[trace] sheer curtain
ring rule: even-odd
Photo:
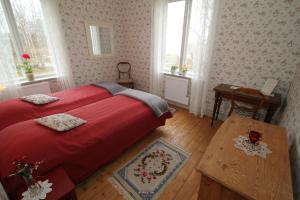
[[[14,51],[12,46],[12,42],[10,37],[13,37],[13,33],[12,35],[9,30],[8,25],[13,26],[13,24],[8,24],[8,23],[5,18],[10,19],[3,14],[7,13],[6,14],[9,12],[4,12],[4,9],[11,9],[11,8],[5,1],[1,0],[0,9],[0,64],[0,84],[6,87],[6,89],[5,90],[1,92],[0,97],[1,100],[18,97],[19,95],[19,86],[16,82],[16,64],[14,60],[13,53]]]
[[[19,96],[19,85],[15,82],[16,72],[16,65],[13,58],[12,52],[13,52],[11,44],[10,39],[7,34],[7,32],[5,33],[0,27],[0,84],[6,86],[5,90],[1,92],[0,97],[1,100],[12,98],[15,98]]]
[[[58,76],[58,82],[61,88],[62,89],[66,89],[74,87],[74,83],[72,73],[70,66],[70,60],[67,53],[66,44],[63,32],[63,29],[59,12],[58,0],[40,0],[44,18],[45,26],[48,42],[53,59],[56,67],[56,71]]]
[[[162,96],[163,74],[163,69],[165,60],[164,56],[165,52],[165,44],[166,30],[167,16],[167,12],[168,0],[154,0],[153,3],[152,22],[151,35],[152,45],[151,49],[152,53],[152,57],[151,62],[152,60],[150,71],[150,92],[157,95]]]
[[[100,39],[99,35],[100,35],[99,31],[99,27],[95,26],[90,26],[91,37],[92,43],[93,44],[95,45],[92,45],[93,53],[96,55],[100,55],[101,53]]]
[[[193,50],[193,74],[191,88],[191,93],[189,110],[192,114],[203,116],[205,111],[206,105],[207,87],[209,75],[211,64],[212,55],[215,33],[215,29],[217,21],[218,0],[193,0],[192,5],[190,27],[189,31],[195,35],[196,35],[196,43]]]

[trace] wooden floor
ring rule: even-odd
[[[104,166],[97,172],[84,182],[77,186],[76,190],[77,196],[79,200],[110,200],[123,199],[121,195],[118,192],[107,180],[113,173],[115,171],[141,151],[145,147],[156,139],[161,137],[169,141],[182,147],[187,151],[191,153],[191,157],[187,163],[177,174],[173,180],[163,191],[159,198],[161,200],[178,200],[187,199],[196,200],[198,189],[200,183],[201,175],[195,171],[195,167],[201,158],[208,144],[221,123],[222,122],[216,122],[213,128],[210,127],[210,118],[199,118],[194,116],[187,111],[182,109],[178,109],[175,115],[172,119],[167,120],[166,126],[158,128],[128,150],[118,157],[119,158]]]

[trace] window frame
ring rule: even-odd
[[[12,41],[15,52],[17,55],[17,60],[20,64],[22,61],[21,56],[24,52],[24,50],[19,32],[16,21],[11,2],[10,0],[0,0],[0,2],[3,8],[3,10],[8,27],[9,31],[12,36]],[[53,66],[54,70],[53,73],[42,74],[36,75],[35,73],[35,78],[39,80],[47,79],[56,78],[57,74],[55,66]],[[25,76],[19,77],[15,76],[15,80],[17,84],[18,83],[32,82],[33,81],[28,81]],[[47,33],[45,33],[46,37],[46,40],[48,40],[47,35]],[[47,48],[51,48],[48,45]]]
[[[186,61],[187,49],[189,34],[190,20],[191,16],[192,0],[168,0],[168,4],[171,3],[180,1],[184,1],[185,2],[184,15],[182,31],[181,47],[180,54],[179,71],[181,71],[183,66],[184,66]],[[166,68],[164,65],[164,70],[166,73]],[[188,75],[190,75],[193,73],[189,72]]]

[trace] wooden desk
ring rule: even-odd
[[[290,164],[288,150],[287,133],[285,128],[273,125],[247,118],[243,118],[233,113],[223,124],[216,133],[210,143],[197,167],[197,171],[202,173],[201,184],[200,186],[198,200],[238,199],[277,200],[288,200],[293,199],[292,192],[290,169]],[[233,138],[242,135],[246,135],[247,131],[249,127],[262,133],[262,141],[266,143],[273,153],[267,155],[266,159],[256,156],[248,156],[241,150],[235,148]]]
[[[228,99],[230,99],[233,91],[233,89],[229,88],[233,85],[223,84],[221,84],[214,88],[215,94],[215,101],[213,111],[213,115],[211,123],[211,126],[213,126],[213,122],[218,119],[219,112],[220,108],[223,98]],[[265,103],[264,101],[263,107],[267,108],[267,113],[264,121],[266,122],[270,122],[276,110],[281,104],[281,95],[276,93],[274,96],[266,96]],[[254,103],[258,101],[257,97],[249,95],[244,95],[240,94],[239,96],[239,100],[244,102],[247,103]]]

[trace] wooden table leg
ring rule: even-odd
[[[213,124],[216,114],[217,107],[219,98],[219,96],[216,91],[215,97],[215,101],[213,110],[213,114],[211,122],[211,126],[212,128]]]
[[[265,122],[270,123],[275,112],[277,108],[277,106],[271,106],[273,105],[269,106],[269,108],[268,108],[266,116],[264,120]]]
[[[222,185],[216,182],[208,177],[202,174],[200,186],[198,193],[198,200],[246,200],[245,198],[234,192],[228,189]]]
[[[222,101],[222,97],[219,97],[217,108],[215,121],[216,120],[218,120],[218,117],[221,105]]]

